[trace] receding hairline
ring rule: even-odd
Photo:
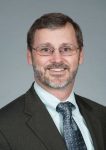
[[[52,32],[53,31],[57,30],[61,29],[59,30],[63,29],[68,28],[66,27],[71,27],[75,35],[76,41],[77,41],[76,33],[74,28],[72,24],[69,22],[68,22],[62,26],[50,28],[45,28],[47,27],[38,29],[37,28],[33,35],[33,39],[32,46],[34,43],[35,38],[37,31],[39,35],[40,30],[41,31],[43,35],[43,31],[46,30],[47,32],[47,30]],[[69,32],[71,32],[70,28],[69,28]]]
[[[73,19],[66,15],[61,13],[47,13],[49,14],[45,14],[36,20],[35,21],[30,28],[30,29],[27,35],[27,42],[29,49],[31,46],[32,43],[33,45],[33,39],[34,41],[33,37],[35,36],[37,30],[46,29],[54,30],[57,29],[65,27],[68,24],[70,24],[73,28],[75,32],[78,43],[81,48],[83,45],[83,39],[82,32],[80,28],[79,24],[76,23]]]

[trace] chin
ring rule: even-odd
[[[48,87],[56,89],[62,89],[68,86],[70,82],[66,81],[62,82],[58,82],[48,81],[46,79],[45,83]]]

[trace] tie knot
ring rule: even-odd
[[[56,108],[56,111],[62,114],[63,116],[64,117],[68,115],[69,116],[73,115],[72,114],[72,108],[76,107],[71,103],[69,102],[64,102],[63,104],[62,102],[58,104]]]

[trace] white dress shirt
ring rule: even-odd
[[[61,114],[59,114],[56,110],[57,105],[61,102],[62,102],[64,101],[61,101],[53,95],[48,92],[40,86],[35,82],[34,87],[35,90],[38,95],[43,103],[44,103],[46,107],[54,122],[61,135],[63,135],[63,129],[62,118]],[[73,91],[72,91],[70,95],[70,96],[63,102],[68,101],[72,103],[74,106],[75,104],[75,108],[72,112],[72,115],[80,130],[84,139],[85,143],[87,147],[87,150],[94,150],[94,148],[92,140],[88,129],[86,125],[86,123],[83,117],[80,112],[77,104],[75,98]]]

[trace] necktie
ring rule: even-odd
[[[64,137],[67,147],[68,150],[87,150],[86,146],[81,133],[76,123],[72,117],[72,109],[76,107],[72,104],[73,103],[67,102],[63,103],[59,103],[56,108],[56,111],[60,113],[61,113],[61,114],[63,117],[63,133]]]

